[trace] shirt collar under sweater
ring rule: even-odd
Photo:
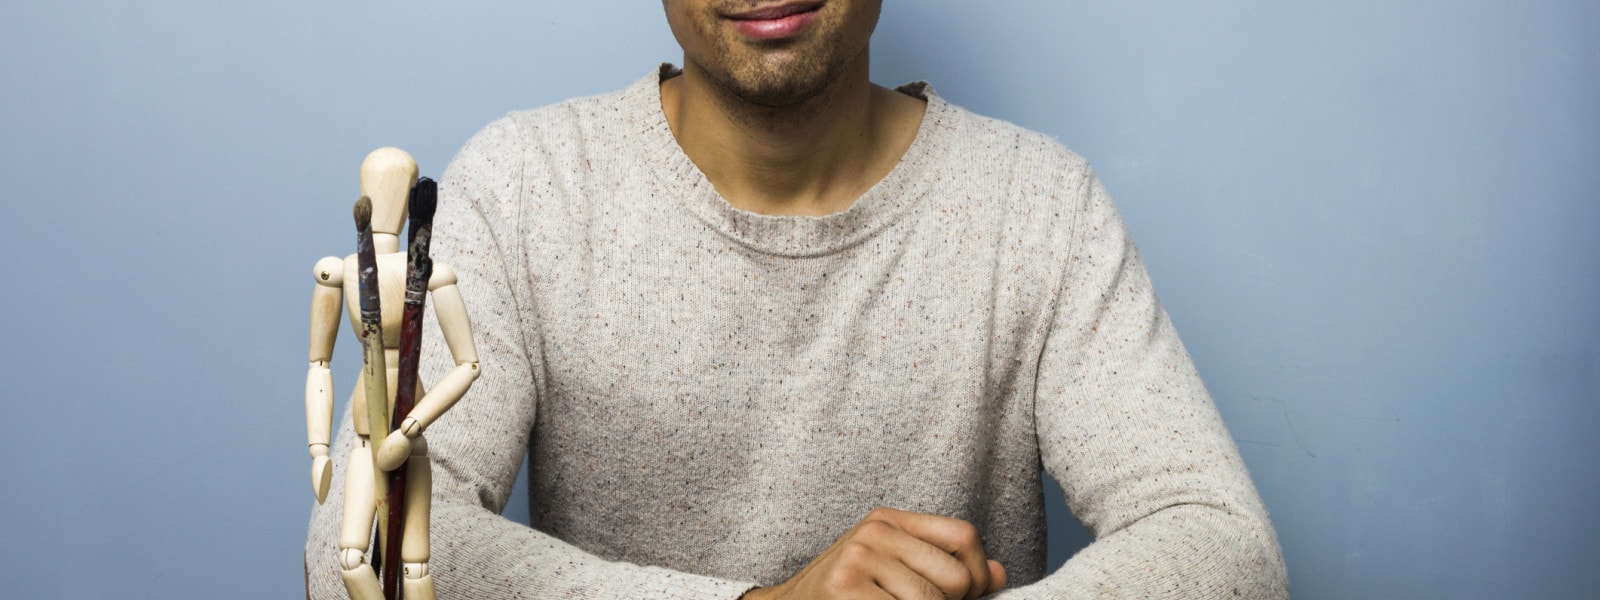
[[[795,257],[820,256],[838,252],[870,238],[876,232],[892,224],[931,189],[957,123],[959,111],[938,97],[928,83],[918,82],[902,86],[897,90],[927,101],[926,111],[912,144],[892,170],[844,211],[824,216],[778,216],[755,213],[734,207],[718,194],[706,177],[683,151],[671,131],[660,102],[660,81],[679,72],[673,65],[663,64],[659,70],[623,90],[623,109],[633,113],[627,121],[642,124],[645,156],[661,158],[648,161],[664,186],[696,217],[723,235],[748,248],[768,254]]]

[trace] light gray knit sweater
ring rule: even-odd
[[[1243,463],[1155,294],[1114,206],[1084,160],[1044,136],[966,112],[917,85],[902,89],[929,102],[916,140],[894,171],[845,211],[825,217],[773,217],[744,212],[726,203],[677,145],[660,108],[657,73],[619,92],[511,115],[488,126],[465,146],[445,174],[434,242],[435,257],[456,267],[475,330],[484,375],[460,403],[427,432],[435,467],[432,571],[442,598],[735,598],[752,586],[787,579],[877,505],[964,518],[979,527],[988,553],[1011,573],[1004,598],[1285,598],[1285,569],[1271,526]],[[1062,484],[1074,512],[1097,539],[1054,574],[1046,573],[1040,466]],[[337,486],[311,519],[308,552],[314,597],[344,597],[335,552],[342,489]],[[499,517],[525,455],[530,461],[531,529]],[[450,361],[431,321],[424,381],[437,379]],[[333,455],[342,463],[353,436],[347,414]]]

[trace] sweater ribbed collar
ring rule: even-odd
[[[664,64],[658,70],[623,90],[624,109],[633,113],[629,121],[642,125],[641,137],[649,161],[658,178],[688,211],[719,233],[755,251],[779,256],[804,257],[833,254],[862,242],[894,222],[929,191],[936,177],[936,167],[949,146],[947,138],[953,134],[956,111],[935,94],[931,86],[922,81],[901,86],[898,90],[926,100],[928,106],[913,142],[892,171],[843,211],[825,216],[771,216],[738,209],[725,200],[677,143],[663,112],[660,94],[660,82],[680,72],[674,65]]]

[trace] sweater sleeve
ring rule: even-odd
[[[426,431],[433,471],[430,571],[440,599],[587,598],[692,598],[699,599],[736,598],[755,585],[627,563],[608,562],[542,532],[501,517],[527,449],[544,376],[537,319],[524,259],[523,219],[533,199],[525,198],[530,143],[514,119],[507,117],[479,132],[459,153],[444,176],[432,245],[434,260],[454,267],[470,318],[482,374],[463,399]],[[308,591],[311,598],[346,598],[337,557],[338,532],[343,495],[343,466],[355,438],[347,409],[333,451],[337,468],[327,502],[313,509],[306,548]],[[435,381],[454,365],[430,307],[426,322],[421,376],[424,382]]]
[[[1062,486],[1070,508],[1096,539],[1054,573],[1034,585],[1002,593],[1003,598],[1288,598],[1286,572],[1271,524],[1234,443],[1158,299],[1132,241],[1103,186],[1085,166],[1077,201],[1070,252],[1036,379],[1035,412],[1041,459],[1047,472]]]

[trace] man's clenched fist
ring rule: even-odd
[[[876,508],[792,578],[776,586],[752,590],[743,596],[745,600],[859,599],[930,600],[971,600],[999,590],[1005,583],[1005,570],[998,562],[987,559],[976,527],[958,519],[886,508]]]

